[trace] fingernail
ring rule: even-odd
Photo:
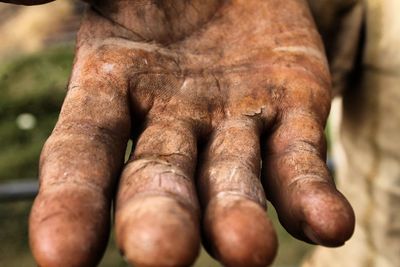
[[[319,238],[317,234],[315,234],[315,233],[308,224],[304,223],[302,227],[304,234],[312,241],[316,244],[320,244],[319,245],[323,244],[323,243]]]

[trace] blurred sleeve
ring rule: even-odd
[[[338,95],[351,82],[351,78],[361,49],[362,30],[364,15],[362,0],[308,0],[313,15],[318,28],[322,36],[326,49],[331,71],[333,84],[334,95]]]

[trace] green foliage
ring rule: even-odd
[[[0,180],[29,177],[37,177],[38,156],[45,140],[50,133],[56,121],[60,107],[66,92],[66,88],[68,79],[71,69],[73,57],[73,49],[70,47],[60,47],[50,49],[40,53],[10,61],[0,66],[0,149]],[[34,128],[27,130],[20,129],[16,122],[19,115],[24,113],[28,113],[33,115],[36,119],[36,124]]]

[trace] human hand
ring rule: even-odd
[[[210,253],[227,266],[265,266],[271,262],[276,252],[277,242],[273,228],[265,214],[266,196],[275,206],[282,224],[292,235],[307,242],[330,246],[342,245],[351,235],[354,227],[354,216],[350,205],[336,189],[325,165],[325,141],[323,131],[330,105],[330,80],[321,42],[304,1],[299,0],[233,1],[98,1],[84,19],[78,37],[76,57],[67,95],[55,129],[43,148],[40,163],[40,190],[33,206],[30,221],[30,240],[34,256],[40,266],[96,266],[105,248],[109,232],[111,203],[115,196],[115,219],[117,242],[127,261],[136,266],[189,266],[195,259],[199,250],[201,232]],[[124,153],[127,141],[132,136],[134,147],[129,161],[123,166]]]

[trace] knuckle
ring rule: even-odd
[[[140,196],[153,195],[162,195],[170,197],[194,208],[198,206],[195,190],[191,176],[183,171],[177,166],[166,161],[158,159],[140,159],[129,162],[122,174],[118,196],[118,201],[121,205],[125,205],[128,201]]]
[[[190,180],[189,175],[183,172],[180,167],[169,162],[165,160],[159,159],[154,159],[149,158],[145,159],[137,159],[132,161],[128,163],[127,170],[130,174],[130,176],[142,174],[154,176],[166,174],[171,174],[175,176],[179,176],[185,180]]]

